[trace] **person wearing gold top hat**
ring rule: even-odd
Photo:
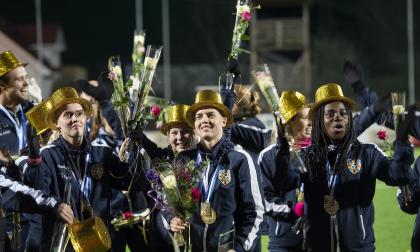
[[[26,157],[21,157],[16,161],[16,165],[13,161],[8,161],[6,172],[3,172],[3,170],[5,163],[1,163],[2,171],[0,171],[0,186],[3,192],[5,191],[10,192],[13,196],[13,200],[19,202],[13,210],[21,212],[30,213],[47,214],[56,213],[57,217],[70,224],[72,223],[73,217],[73,212],[69,206],[61,201],[52,197],[48,197],[40,191],[30,188],[34,185],[27,186],[19,182],[21,180],[22,176],[21,172],[24,172],[26,162],[22,162]],[[10,243],[5,245],[3,239],[1,239],[0,246],[0,251],[11,251]],[[4,152],[1,152],[0,157],[0,161],[3,162],[11,159],[10,155],[7,157]],[[24,216],[31,222],[30,214],[29,216]],[[36,151],[29,151],[33,154],[36,154]],[[27,130],[31,129],[30,124]],[[22,246],[27,249],[29,247]],[[35,106],[33,109],[38,109]],[[3,232],[1,232],[3,237]]]
[[[297,162],[293,163],[288,171],[288,182],[292,188],[299,186],[299,182],[303,182],[305,194],[305,215],[308,227],[307,234],[307,247],[309,251],[375,251],[373,229],[374,211],[372,202],[375,190],[376,179],[384,181],[387,185],[400,186],[407,184],[412,176],[410,165],[414,159],[412,148],[408,141],[408,130],[413,122],[415,108],[411,107],[405,120],[400,123],[401,127],[397,134],[397,138],[393,159],[388,159],[375,145],[359,143],[354,133],[352,114],[354,103],[351,99],[345,97],[339,85],[334,83],[328,83],[318,88],[315,94],[315,102],[309,111],[312,118],[312,145],[303,150],[304,162],[309,172],[301,174],[297,171]]]
[[[146,151],[147,155],[151,160],[156,159],[167,160],[171,163],[173,159],[192,159],[194,154],[196,154],[195,145],[197,142],[193,129],[188,124],[186,120],[186,112],[190,106],[183,104],[176,104],[170,106],[163,110],[165,114],[165,119],[166,119],[160,129],[161,133],[167,136],[169,144],[166,148],[160,148],[143,133],[141,129],[138,132],[138,136],[141,140],[141,147]],[[148,236],[150,248],[156,251],[173,251],[172,242],[168,232],[168,222],[162,217],[166,214],[161,211],[156,209],[151,213],[151,222],[149,226],[149,234]],[[154,202],[148,196],[149,208],[154,208]],[[145,173],[147,179],[149,179],[149,174]],[[142,190],[148,191],[150,187]]]
[[[19,155],[19,151],[26,146],[26,140],[25,136],[27,120],[24,113],[33,106],[29,101],[29,80],[25,67],[27,64],[22,62],[10,51],[5,51],[0,54],[0,148],[6,150],[11,157],[16,157]],[[2,195],[2,204],[7,213],[7,225],[10,232],[12,228],[11,221],[11,217],[8,209],[14,205],[13,195],[7,192]],[[19,232],[24,238],[27,227],[23,220],[22,227],[23,232]],[[17,236],[13,238],[15,246],[20,246]],[[14,224],[15,230],[20,229],[15,222]]]
[[[41,149],[42,162],[38,166],[32,165],[26,171],[29,177],[37,177],[38,188],[47,193],[63,199],[64,188],[67,183],[71,184],[71,195],[70,204],[75,214],[75,218],[81,221],[90,218],[93,214],[99,217],[108,225],[110,220],[110,188],[124,189],[127,182],[130,178],[128,163],[120,161],[117,155],[113,154],[112,148],[104,145],[91,144],[84,134],[86,118],[90,116],[92,109],[90,102],[79,97],[75,89],[64,87],[54,92],[46,101],[48,109],[47,116],[48,126],[52,129],[57,130],[60,134],[59,138]],[[44,215],[42,219],[42,232],[41,251],[49,251],[53,237],[53,229],[56,218]],[[30,173],[40,173],[36,176],[31,176]]]
[[[280,146],[282,142],[278,139],[276,133],[276,142],[264,149],[260,154],[258,158],[258,163],[262,172],[264,184],[264,194],[266,202],[266,213],[268,226],[269,242],[268,250],[273,252],[288,251],[302,251],[302,232],[297,233],[291,229],[300,216],[302,218],[302,211],[303,203],[298,203],[296,190],[292,190],[288,192],[282,190],[281,181],[284,181],[285,177],[278,168],[278,163],[283,153],[282,151],[284,146]],[[279,106],[282,122],[289,134],[291,144],[295,150],[307,148],[311,143],[310,137],[311,131],[311,122],[308,117],[309,111],[305,96],[296,91],[283,91],[280,97]]]
[[[260,171],[248,153],[225,138],[222,130],[233,122],[232,114],[227,107],[223,105],[219,92],[208,90],[203,90],[196,94],[195,103],[190,106],[186,113],[187,123],[195,129],[195,133],[201,138],[197,147],[195,161],[200,162],[208,159],[209,164],[202,177],[201,183],[201,199],[196,211],[189,221],[192,246],[192,251],[217,251],[219,246],[228,249],[239,251],[252,251],[259,236],[259,226],[263,220],[264,208]],[[172,232],[178,232],[185,229],[185,224],[181,219],[172,216],[169,221]]]

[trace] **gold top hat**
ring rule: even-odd
[[[26,66],[27,64],[28,63],[23,63],[19,61],[11,51],[6,51],[1,54],[0,55],[0,77],[4,75],[15,68],[19,66]]]
[[[87,219],[80,222],[74,222],[70,227],[70,237],[73,247],[76,252],[103,252],[108,251],[111,247],[111,241],[109,233],[103,221],[98,217],[94,217]]]
[[[66,104],[74,103],[78,103],[83,107],[86,117],[90,116],[92,112],[92,106],[90,102],[85,99],[79,97],[76,90],[70,87],[64,87],[57,90],[50,96],[46,102],[50,104],[46,105],[50,107],[47,117],[48,124],[51,129],[56,129],[55,123],[57,119],[55,113]]]
[[[284,121],[283,123],[286,124],[299,112],[299,110],[306,106],[306,100],[304,95],[299,92],[295,91],[283,91],[280,98],[279,103],[279,109],[281,114]]]
[[[26,112],[26,116],[31,125],[34,127],[38,135],[42,134],[44,132],[49,129],[49,127],[47,119],[48,112],[51,108],[51,104],[46,102],[47,101],[43,101],[29,110],[30,111]]]
[[[186,113],[186,119],[188,124],[193,128],[194,128],[195,115],[198,110],[208,107],[216,109],[223,115],[221,116],[227,117],[227,122],[226,126],[229,126],[233,121],[233,117],[231,111],[223,104],[222,99],[219,93],[215,91],[211,90],[202,90],[197,93],[195,99],[195,103],[190,106]]]
[[[167,108],[167,120],[165,124],[161,127],[160,131],[165,135],[167,135],[167,133],[172,126],[178,124],[185,124],[189,126],[187,123],[186,118],[186,113],[188,109],[191,106],[179,104],[180,105],[173,105]]]
[[[315,110],[321,105],[329,102],[336,101],[340,101],[350,106],[350,110],[354,110],[355,106],[355,102],[352,99],[345,97],[340,86],[341,85],[339,85],[335,83],[327,83],[329,84],[325,84],[318,88],[315,94],[315,101],[310,110],[310,115],[312,115]]]

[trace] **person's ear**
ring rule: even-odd
[[[227,117],[223,117],[222,124],[223,129],[227,124]]]

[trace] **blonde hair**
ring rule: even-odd
[[[261,108],[259,104],[260,97],[258,92],[256,91],[250,91],[245,85],[239,84],[235,84],[236,101],[235,103],[237,106],[237,111],[235,111],[235,114],[237,114],[241,116],[255,116],[261,112]]]

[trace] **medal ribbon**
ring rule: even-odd
[[[205,174],[203,181],[204,191],[204,197],[207,203],[209,203],[211,199],[211,197],[214,191],[214,189],[217,179],[216,179],[218,176],[222,167],[219,163],[219,165],[217,165],[217,169],[212,176],[210,186],[208,186],[208,177],[211,166],[209,162],[209,164]]]
[[[72,174],[74,178],[75,178],[79,185],[79,189],[86,201],[90,202],[89,201],[90,196],[93,186],[92,180],[90,176],[87,176],[87,170],[90,158],[89,152],[86,156],[85,163],[85,167],[83,179],[76,169],[76,165],[75,167],[73,160],[70,158],[73,167]]]

